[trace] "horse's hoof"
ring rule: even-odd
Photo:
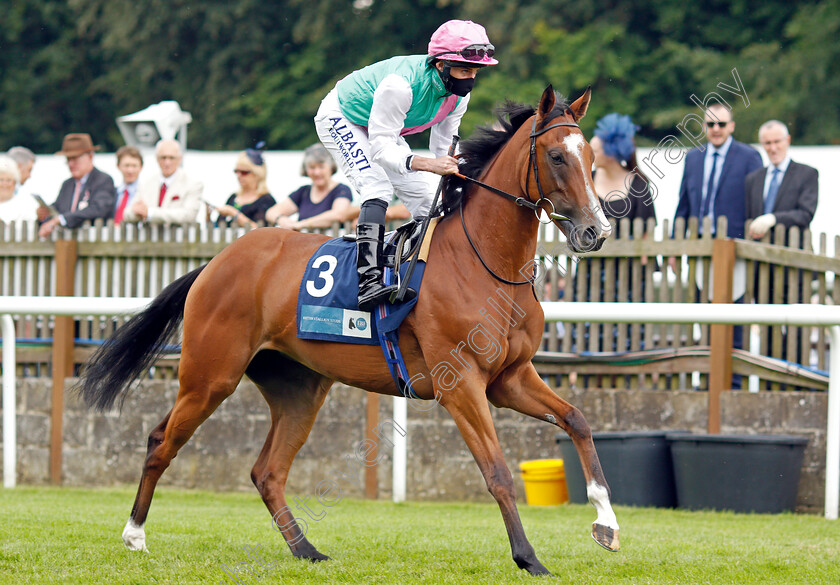
[[[128,550],[136,551],[149,552],[145,544],[145,532],[143,527],[137,525],[130,519],[123,530],[122,537],[125,545]]]
[[[545,566],[534,557],[529,560],[518,560],[514,559],[519,568],[527,571],[530,575],[537,576],[552,576],[552,575]]]
[[[319,562],[331,560],[330,557],[319,552],[315,547],[308,543],[307,544],[309,545],[302,548],[304,549],[293,552],[293,556],[297,559],[304,560],[308,560],[312,562]]]
[[[530,568],[526,569],[530,575],[535,576],[553,576],[551,572],[540,563],[538,562],[535,567]]]
[[[317,551],[315,553],[307,557],[307,559],[314,563],[317,562],[328,561],[332,558]]]
[[[592,532],[592,536],[595,541],[604,548],[612,552],[618,551],[620,547],[619,542],[619,530],[595,523],[593,523]]]

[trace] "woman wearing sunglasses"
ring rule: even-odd
[[[229,197],[225,204],[217,209],[219,216],[218,223],[221,224],[256,227],[256,222],[265,221],[266,217],[266,211],[277,203],[274,198],[269,192],[266,181],[267,171],[262,151],[265,146],[265,142],[259,142],[254,149],[247,149],[238,155],[234,168],[234,172],[241,188]]]
[[[314,121],[320,139],[344,174],[361,196],[361,209],[357,226],[357,269],[359,276],[359,305],[362,310],[371,310],[388,298],[395,287],[386,287],[381,283],[382,267],[381,253],[386,209],[394,192],[415,218],[428,215],[434,194],[428,180],[418,170],[443,175],[458,172],[457,160],[447,154],[453,135],[457,134],[478,69],[495,64],[494,49],[481,25],[469,21],[451,20],[440,26],[432,35],[426,55],[397,56],[353,72],[341,80],[322,102]],[[431,128],[429,147],[435,158],[414,155],[403,136]]]

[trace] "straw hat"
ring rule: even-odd
[[[85,133],[71,133],[64,137],[61,150],[55,154],[70,157],[76,157],[86,153],[101,150],[101,145],[94,146],[90,135]]]

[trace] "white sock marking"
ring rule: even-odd
[[[135,524],[133,520],[129,519],[123,531],[122,536],[125,546],[130,550],[148,552],[145,543],[145,532],[143,526]]]
[[[598,484],[593,480],[587,486],[587,493],[590,503],[596,508],[597,516],[595,524],[606,526],[615,530],[619,529],[616,516],[611,506],[606,488]]]

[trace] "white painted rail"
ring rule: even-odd
[[[826,447],[825,518],[832,520],[838,519],[838,507],[840,503],[840,306],[813,305],[711,304],[677,303],[602,303],[580,302],[543,302],[546,321],[623,323],[714,324],[743,324],[825,326],[829,328],[831,338],[829,364],[832,369],[829,381]]]
[[[840,364],[840,306],[810,305],[768,305],[665,303],[620,303],[544,302],[545,321],[632,323],[805,325],[829,327],[831,335],[830,365]],[[153,299],[145,298],[34,297],[16,297],[0,296],[0,311],[3,337],[4,485],[9,488],[15,486],[16,458],[16,414],[14,332],[10,315],[36,314],[70,316],[104,316],[133,314],[143,309]],[[835,368],[829,380],[826,455],[825,518],[837,520],[840,498],[840,368]],[[395,441],[394,466],[394,485],[404,493],[406,473],[406,441]],[[407,430],[404,409],[395,405],[395,421]]]
[[[81,297],[22,297],[0,296],[0,318],[2,322],[3,416],[3,477],[4,487],[9,488],[16,487],[16,369],[15,332],[12,315],[103,316],[136,314],[151,302],[151,298],[103,298]]]

